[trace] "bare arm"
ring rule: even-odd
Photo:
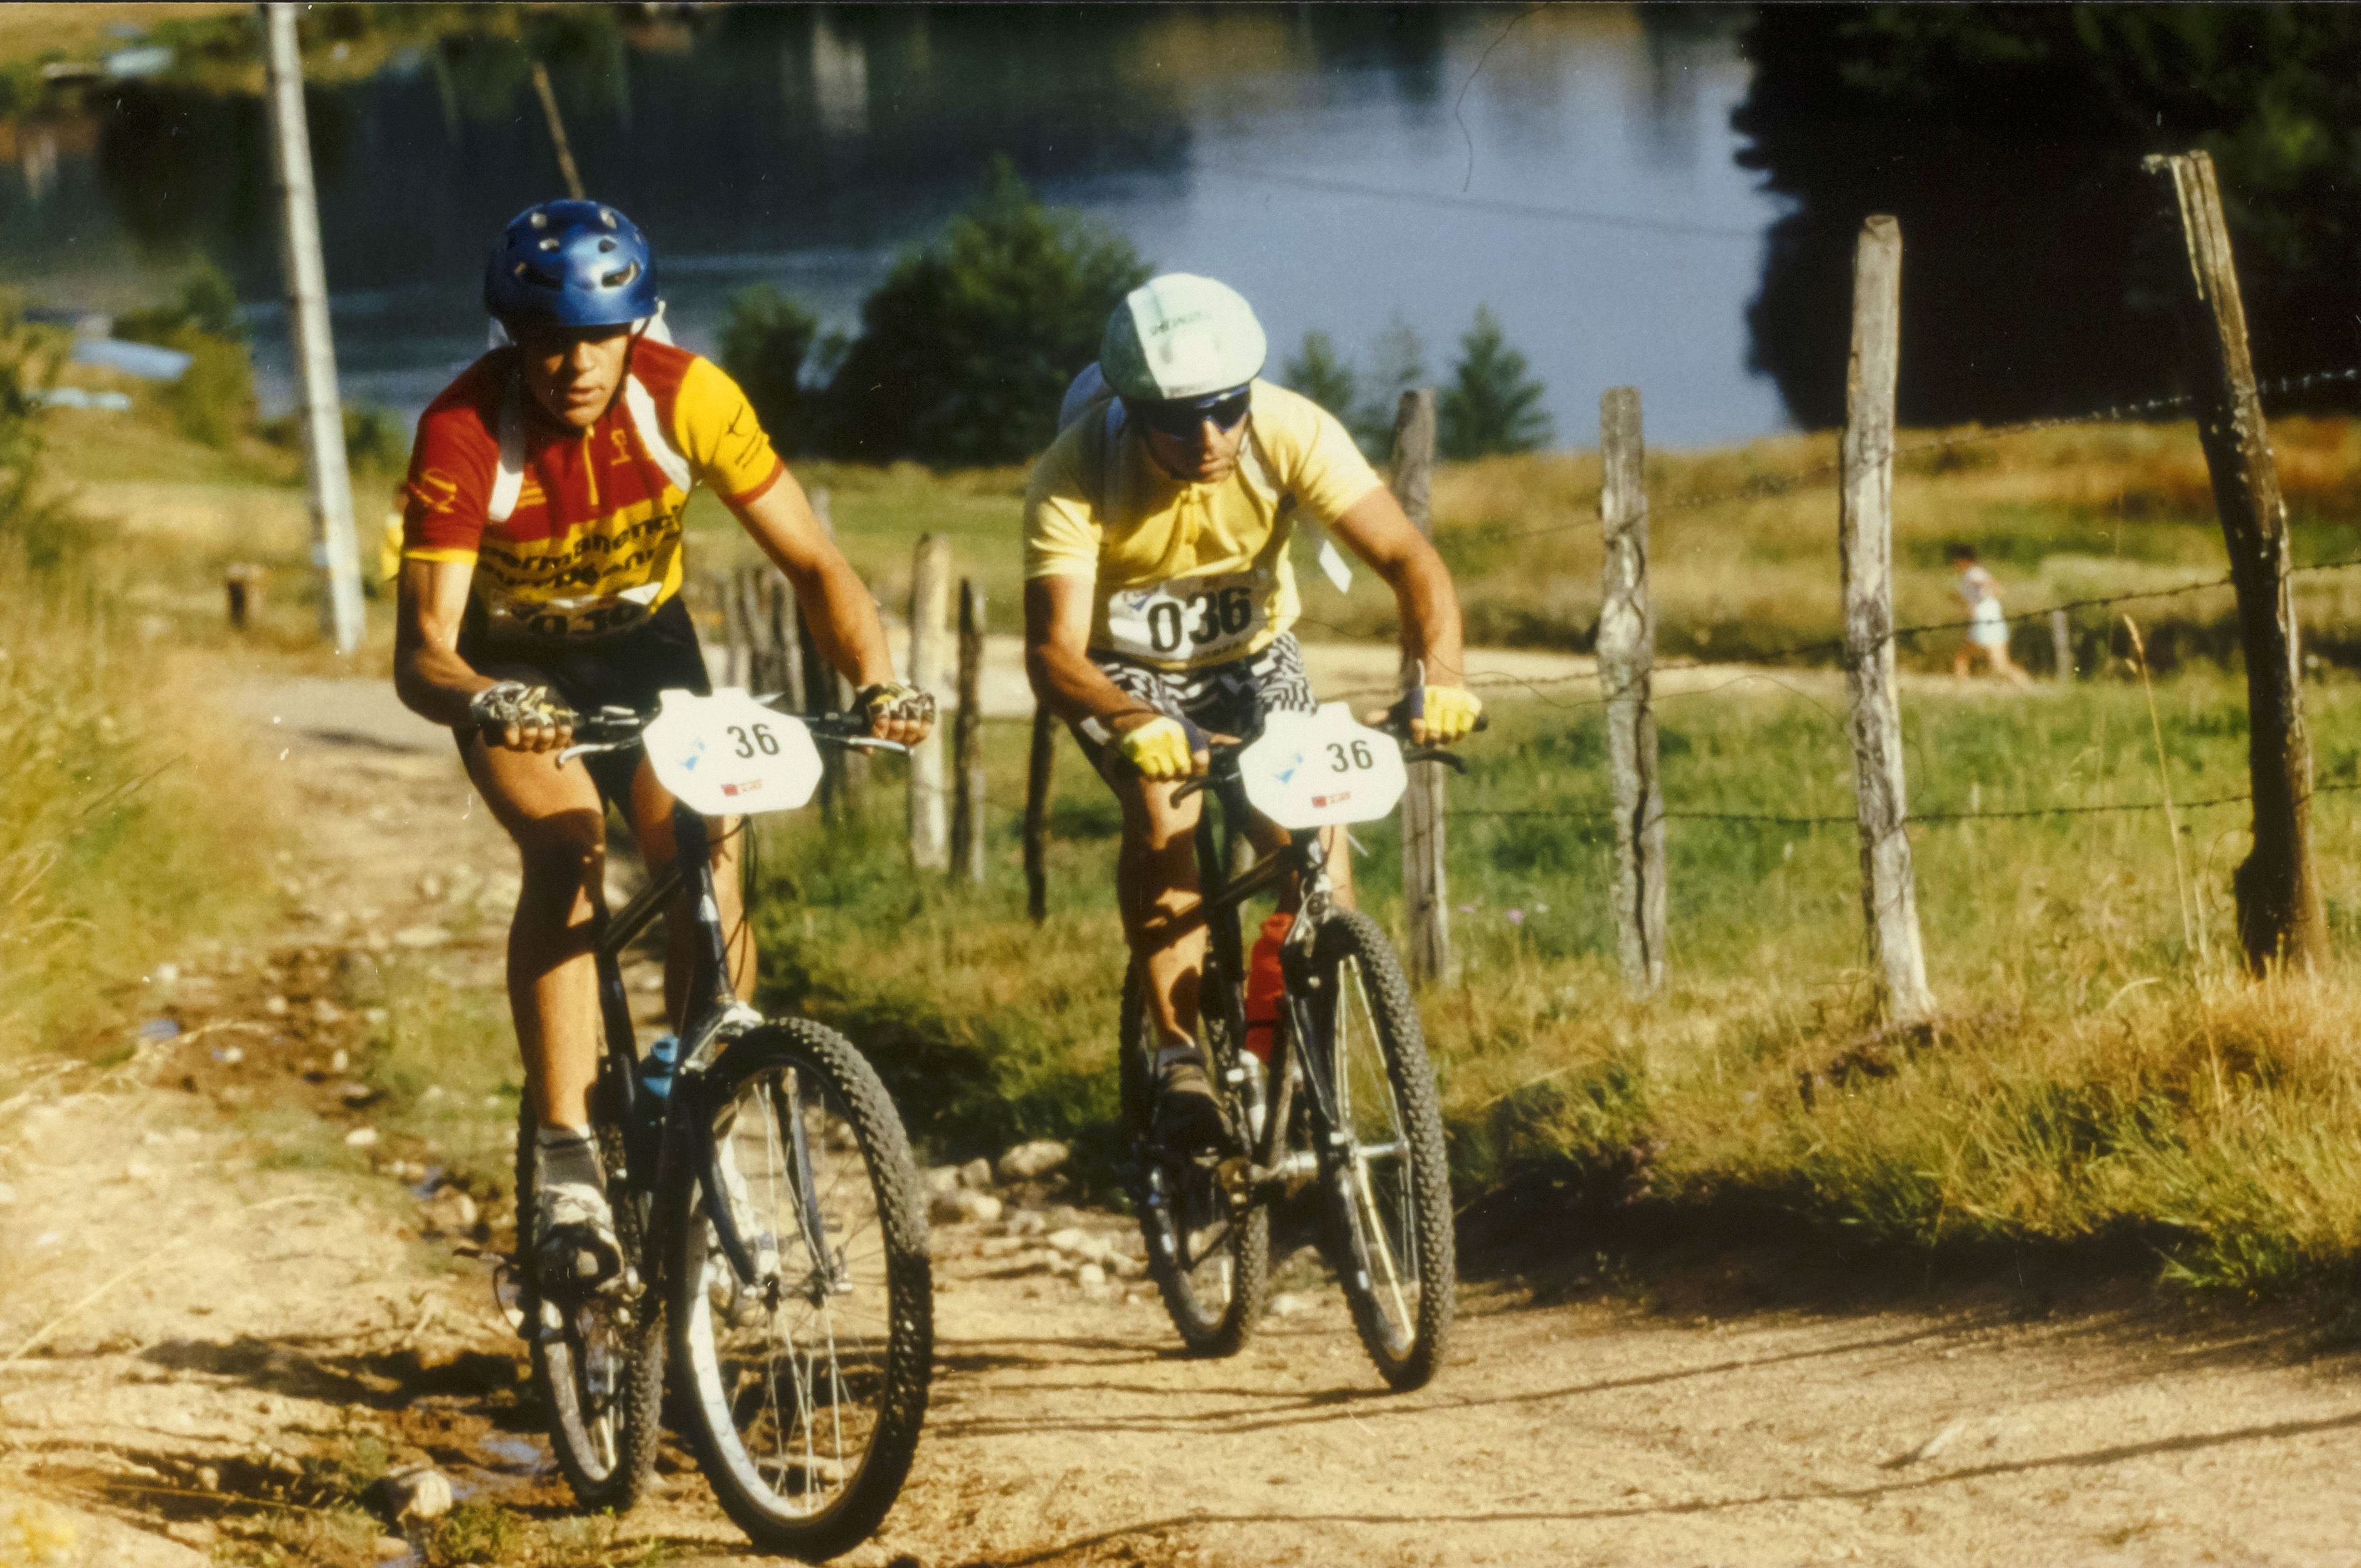
[[[832,539],[819,524],[800,485],[789,473],[750,502],[731,509],[748,533],[793,585],[805,622],[810,626],[822,654],[859,688],[894,680],[894,664],[873,599]]]
[[[1028,679],[1038,699],[1061,717],[1076,723],[1095,717],[1119,733],[1157,716],[1111,682],[1089,657],[1088,645],[1093,617],[1094,581],[1082,576],[1049,576],[1032,579],[1025,585],[1026,658]]]
[[[471,668],[456,649],[459,630],[467,605],[474,570],[473,562],[403,561],[400,579],[393,673],[397,693],[407,707],[434,723],[460,730],[471,728],[470,699],[497,683]],[[571,729],[534,724],[508,727],[497,743],[531,752],[561,749],[571,742]]]
[[[469,724],[468,700],[494,682],[473,670],[457,653],[456,642],[475,570],[472,562],[437,562],[405,559],[400,572],[393,677],[397,693],[406,707],[434,723],[456,729]]]
[[[1391,493],[1380,487],[1353,506],[1334,522],[1330,531],[1356,553],[1391,587],[1397,598],[1404,656],[1420,660],[1427,685],[1461,685],[1465,681],[1462,620],[1454,584],[1433,544],[1408,518]]]

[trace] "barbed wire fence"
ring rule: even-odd
[[[2226,494],[2256,492],[2251,455],[2224,454],[2225,410],[2252,410],[2251,428],[2261,432],[2261,402],[2361,385],[2361,366],[2317,369],[2258,383],[2245,365],[2242,323],[2236,365],[2199,356],[2198,390],[2124,400],[2085,411],[1957,430],[1910,441],[1893,434],[1890,384],[1882,409],[1852,410],[1837,455],[1791,471],[1678,496],[1653,507],[1639,498],[1642,516],[1658,521],[1791,496],[1823,487],[1839,488],[1843,531],[1877,530],[1868,558],[1878,558],[1878,580],[1864,587],[1849,581],[1847,631],[1748,651],[1742,661],[1655,663],[1653,618],[1649,618],[1645,657],[1610,668],[1604,646],[1598,667],[1563,674],[1530,675],[1506,670],[1471,670],[1465,684],[1486,693],[1514,694],[1560,711],[1598,709],[1609,716],[1611,751],[1633,743],[1625,731],[1633,710],[1650,713],[1665,703],[1706,698],[1753,682],[1790,685],[1786,667],[1832,657],[1849,671],[1849,711],[1827,716],[1851,731],[1857,757],[1856,811],[1844,814],[1717,808],[1709,801],[1666,805],[1656,782],[1653,718],[1644,725],[1645,769],[1627,769],[1620,753],[1608,769],[1614,797],[1607,802],[1517,807],[1468,805],[1444,808],[1441,820],[1563,821],[1609,825],[1617,838],[1619,856],[1639,856],[1637,839],[1653,829],[1660,841],[1664,825],[1681,823],[1770,829],[1813,829],[1853,826],[1863,835],[1865,935],[1873,960],[1897,933],[1880,929],[1885,913],[1910,901],[1907,853],[1884,873],[1871,872],[1869,845],[1907,837],[1907,830],[1998,822],[2254,808],[2258,844],[2272,813],[2302,815],[2312,796],[2361,791],[2361,782],[2312,783],[2308,751],[2294,784],[2257,775],[2256,788],[2187,800],[2158,798],[2119,802],[2050,802],[2008,806],[1900,810],[1899,720],[1891,675],[1894,649],[1911,639],[1973,631],[1985,623],[1972,615],[1896,623],[1892,616],[1891,518],[1877,502],[1864,517],[1859,486],[1866,474],[1890,491],[1895,473],[1919,470],[1966,451],[2049,432],[2184,418],[2195,419],[2231,548],[2232,570],[2181,582],[2063,598],[2017,614],[2023,623],[2081,617],[2229,589],[2237,594],[2242,631],[2251,650],[2255,605],[2276,598],[2282,621],[2291,617],[2288,584],[2361,568],[2361,554],[2287,565],[2283,532],[2275,540],[2279,557],[2268,575],[2270,595],[2259,594],[2252,553],[2243,556]],[[1021,804],[987,791],[981,777],[981,746],[961,745],[961,783],[937,791],[953,795],[978,817],[984,812],[1021,820],[1032,912],[1038,920],[1046,913],[1045,870],[1049,810],[1049,770],[1056,726],[1038,712],[1030,718],[983,715],[972,660],[980,658],[981,598],[973,632],[961,640],[961,734],[973,737],[985,723],[1031,723],[1033,740],[1026,799]],[[783,619],[775,598],[763,604],[751,586],[716,585],[733,639],[742,630],[747,648],[730,654],[733,671],[774,675],[818,691],[819,673],[807,637],[798,659],[786,652],[794,644],[792,599]],[[1860,748],[1882,699],[1894,752],[1891,767],[1895,809],[1872,823]],[[1598,520],[1587,518],[1525,528],[1466,530],[1456,536],[1479,548],[1517,543],[1601,526]],[[1332,698],[1393,698],[1400,688],[1391,683],[1322,695]],[[1442,833],[1426,835],[1434,885],[1441,886]],[[1433,932],[1411,931],[1411,945],[1448,953]],[[1545,735],[1510,748],[1487,748],[1503,760],[1548,740]],[[1661,955],[1660,930],[1642,934],[1634,949]],[[1619,891],[1617,919],[1644,918]],[[1685,678],[1675,689],[1655,690],[1660,675],[1676,671]],[[2057,644],[2064,674],[2071,674],[2070,650],[2061,634]],[[1861,671],[1884,670],[1883,699]],[[1662,906],[1661,860],[1651,869],[1658,910]],[[2271,507],[2279,506],[2275,472],[2263,475]],[[974,854],[957,857],[972,878],[981,866]],[[1637,443],[1637,393],[1631,393],[1631,441]],[[2293,628],[2279,627],[2291,664]],[[1887,963],[1889,1000],[1899,971]],[[1726,679],[1697,678],[1717,669],[1730,672]],[[1910,914],[1907,939],[1916,944],[1916,916]],[[976,842],[972,829],[960,835],[963,846]],[[2220,386],[2204,384],[2208,370],[2217,375]],[[1397,447],[1397,489],[1404,454]],[[2192,258],[2200,247],[2191,228]],[[1641,473],[1635,454],[1629,473]],[[1898,231],[1890,241],[1898,258]]]

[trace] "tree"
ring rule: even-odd
[[[1108,313],[1150,274],[1128,241],[1074,213],[1048,210],[1038,202],[1005,157],[994,158],[977,197],[930,243],[906,250],[862,307],[861,334],[848,347],[829,385],[824,417],[829,448],[839,455],[876,463],[906,456],[941,465],[1011,463],[1030,457],[1053,439],[1058,402],[1073,374],[1094,358]]]
[[[1296,354],[1280,369],[1281,383],[1306,397],[1342,420],[1354,419],[1358,400],[1359,379],[1352,366],[1336,353],[1333,339],[1324,331],[1307,331]]]
[[[720,365],[744,391],[764,430],[782,452],[793,452],[807,444],[807,395],[801,376],[818,331],[816,317],[798,302],[767,284],[756,283],[732,294],[721,332]]]
[[[1442,390],[1438,410],[1438,446],[1441,456],[1453,460],[1531,451],[1547,444],[1553,434],[1553,422],[1542,403],[1546,388],[1531,375],[1525,356],[1509,346],[1497,319],[1487,307],[1478,306],[1472,329],[1461,339],[1461,353],[1451,385]]]
[[[1389,459],[1401,393],[1426,383],[1429,375],[1423,342],[1409,323],[1397,313],[1374,343],[1367,399],[1346,422],[1364,452],[1378,461]]]
[[[2361,8],[2330,5],[1759,5],[1743,46],[1752,82],[1731,123],[1748,140],[1738,159],[1791,207],[1769,233],[1761,291],[1749,313],[1753,364],[1774,377],[1791,415],[1809,427],[1843,419],[1852,247],[1865,215],[1896,215],[1905,245],[1900,417],[1912,424],[2005,421],[2147,397],[2174,386],[2183,364],[2170,307],[2190,286],[2169,184],[2141,171],[2142,154],[2207,148],[2216,160],[2257,364],[2287,371],[2348,363],[2361,349],[2361,218],[2353,198],[2356,148],[2361,148]]]

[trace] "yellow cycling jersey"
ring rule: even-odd
[[[1151,459],[1140,431],[1124,418],[1119,401],[1094,403],[1060,434],[1030,473],[1025,511],[1025,577],[1084,576],[1096,584],[1091,649],[1171,670],[1201,667],[1254,654],[1290,629],[1301,611],[1289,546],[1299,514],[1327,526],[1381,484],[1339,421],[1307,398],[1257,379],[1237,470],[1223,481],[1194,485],[1170,477]]]

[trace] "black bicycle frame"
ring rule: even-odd
[[[655,1179],[639,1184],[646,1194],[664,1189],[666,1175],[685,1159],[695,1168],[717,1239],[742,1284],[755,1284],[759,1266],[737,1224],[721,1172],[719,1146],[712,1136],[704,1085],[712,1046],[739,1001],[730,981],[727,942],[715,894],[710,838],[704,817],[677,804],[672,815],[675,854],[673,865],[605,921],[595,951],[607,1045],[604,1074],[610,1110],[627,1130],[627,1148],[635,1171],[652,1173]],[[637,1041],[620,971],[620,954],[662,915],[668,900],[685,890],[697,938],[681,1045],[665,1115],[653,1135],[643,1124]],[[818,1244],[822,1227],[810,1181],[797,1180],[812,1257],[825,1267],[833,1267]],[[798,1174],[812,1170],[803,1117],[788,1113],[782,1130],[792,1143]],[[668,1255],[661,1228],[667,1216],[651,1212],[648,1255]]]
[[[1201,809],[1195,833],[1202,911],[1215,959],[1236,989],[1225,990],[1223,1005],[1229,1008],[1246,979],[1238,912],[1245,901],[1281,887],[1289,878],[1313,871],[1323,850],[1318,828],[1292,830],[1289,847],[1262,858],[1240,877],[1229,878],[1210,814]],[[1331,1053],[1314,1047],[1323,1035],[1301,986],[1291,985],[1283,992],[1290,1026],[1286,1034],[1311,1098],[1316,1156],[1324,1172],[1334,1157],[1327,1134],[1337,1125]],[[1296,1075],[1276,1071],[1258,1146],[1252,1153],[1257,1181],[1277,1179],[1275,1157],[1283,1141]],[[1216,764],[1203,790],[1220,801],[1224,824],[1245,824],[1250,809],[1234,762],[1226,768]],[[1243,1047],[1243,1018],[1233,1020]]]

